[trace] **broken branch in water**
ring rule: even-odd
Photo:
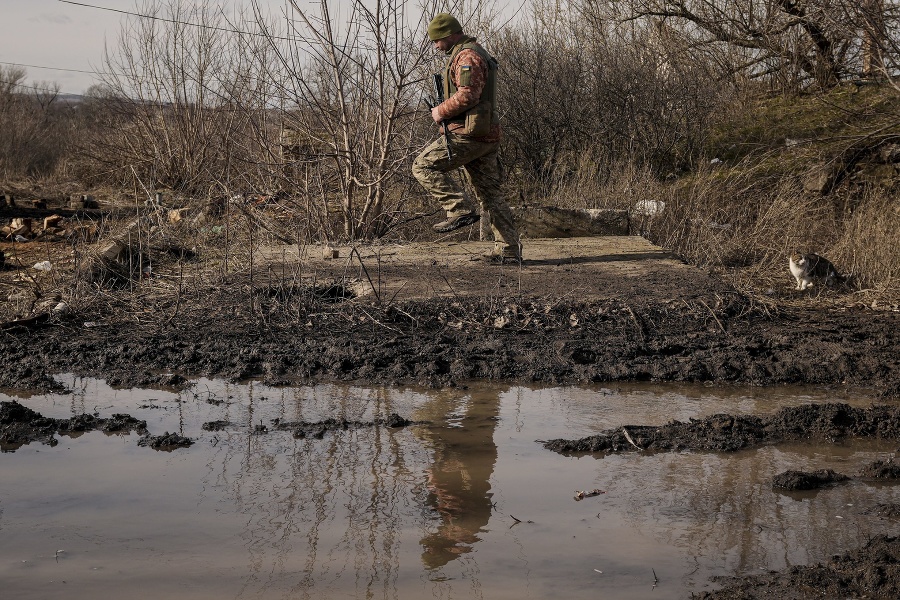
[[[593,497],[605,493],[605,491],[598,489],[594,489],[588,492],[579,490],[576,490],[575,493],[574,500],[579,501],[587,497]]]
[[[510,514],[509,516],[515,521],[510,527],[510,529],[516,525],[523,522],[523,521]],[[531,520],[527,520],[526,523],[533,523],[535,522]]]

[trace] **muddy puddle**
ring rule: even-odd
[[[897,450],[897,443],[859,440],[838,444],[784,444],[731,453],[679,452],[568,456],[547,450],[537,440],[583,437],[628,424],[661,424],[719,413],[768,414],[786,406],[828,401],[868,407],[873,400],[850,392],[687,387],[543,388],[488,386],[443,390],[323,386],[287,389],[199,380],[189,391],[113,390],[100,381],[61,377],[73,394],[21,397],[0,396],[58,420],[85,413],[106,417],[123,412],[144,421],[152,437],[174,432],[195,442],[166,452],[139,443],[139,434],[95,431],[55,435],[56,445],[31,443],[0,454],[0,577],[4,598],[80,600],[102,597],[253,598],[438,598],[539,599],[589,593],[597,597],[679,599],[714,588],[710,576],[752,574],[815,562],[865,544],[874,534],[898,534],[897,520],[878,516],[872,507],[900,502],[900,487],[856,479],[816,491],[783,494],[772,489],[772,478],[783,471],[829,469],[850,475]],[[419,424],[386,423],[394,413]]]

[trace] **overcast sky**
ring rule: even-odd
[[[0,0],[0,63],[13,63],[24,66],[27,72],[26,81],[29,86],[40,82],[57,82],[62,93],[80,94],[97,81],[95,74],[74,71],[102,70],[104,41],[114,48],[122,22],[127,16],[117,12],[82,6],[85,4],[135,13],[136,0],[75,0],[79,5],[53,0]],[[501,14],[514,15],[521,10],[525,0],[499,0]],[[259,0],[259,4],[274,14],[281,14],[285,6],[285,0]],[[210,5],[228,7],[249,5],[252,0],[209,0]],[[346,2],[335,0],[333,5],[338,12]],[[302,0],[301,5],[313,1]]]
[[[61,92],[81,94],[97,80],[92,74],[38,68],[34,66],[90,71],[102,69],[101,61],[105,39],[111,46],[115,44],[122,21],[127,16],[119,13],[63,3],[57,0],[0,0],[0,62],[26,65],[28,85],[38,81],[56,81],[60,86]],[[135,0],[76,0],[84,4],[135,12]],[[269,5],[277,11],[284,5],[284,0],[262,0],[262,4]],[[229,0],[223,0],[219,5],[233,5]]]

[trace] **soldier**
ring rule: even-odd
[[[421,185],[439,201],[448,217],[432,227],[437,232],[449,232],[476,223],[480,217],[470,202],[453,183],[449,175],[452,170],[463,167],[471,182],[483,212],[489,215],[495,242],[494,251],[485,256],[490,263],[521,262],[521,242],[510,208],[501,195],[502,173],[499,161],[499,147],[502,134],[496,100],[498,63],[473,38],[465,35],[459,22],[451,15],[444,13],[436,15],[428,26],[428,35],[436,50],[449,56],[443,75],[443,101],[431,110],[433,120],[449,130],[448,142],[452,148],[452,156],[443,141],[438,139],[421,152],[414,162],[412,172]]]

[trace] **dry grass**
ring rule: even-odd
[[[816,252],[829,258],[850,279],[842,291],[846,301],[895,304],[900,300],[900,209],[888,191],[874,187],[862,188],[845,186],[828,196],[804,190],[801,176],[790,175],[758,177],[751,163],[742,168],[710,165],[679,181],[663,182],[645,170],[630,166],[622,167],[601,183],[594,175],[576,175],[554,186],[554,202],[566,207],[621,208],[630,209],[638,232],[693,264],[722,273],[745,291],[790,299],[793,281],[787,270],[787,257],[793,252]],[[647,200],[665,202],[665,210],[651,218],[635,208]]]

